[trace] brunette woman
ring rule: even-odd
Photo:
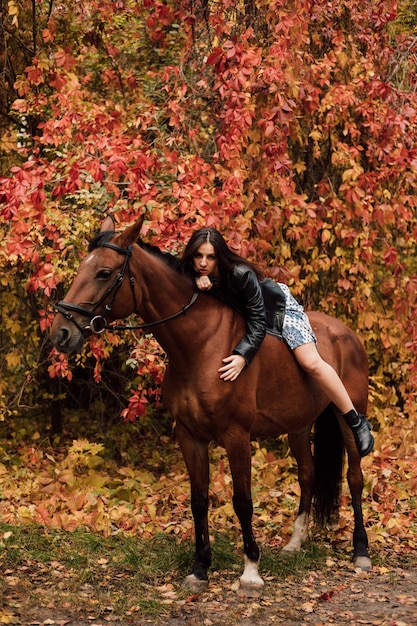
[[[332,366],[322,359],[316,347],[316,338],[303,308],[291,294],[287,286],[264,277],[259,268],[231,250],[220,233],[215,228],[202,228],[192,235],[182,255],[182,262],[186,271],[194,277],[198,290],[208,291],[214,296],[221,299],[241,313],[246,321],[246,333],[240,340],[232,352],[223,359],[223,366],[219,368],[220,377],[225,381],[234,381],[244,368],[248,366],[259,348],[267,331],[285,341],[291,349],[296,359],[305,372],[313,378],[322,390],[339,410],[352,430],[359,453],[363,458],[373,449],[374,441],[369,424],[365,416],[357,412],[340,378]]]

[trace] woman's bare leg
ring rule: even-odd
[[[294,355],[301,367],[317,382],[320,387],[326,394],[331,402],[338,408],[345,420],[351,428],[354,436],[360,456],[365,456],[373,449],[374,439],[370,431],[369,425],[365,417],[357,412],[347,391],[342,381],[332,366],[323,360],[317,350],[315,343],[311,342],[293,349]]]
[[[347,413],[354,408],[353,404],[342,381],[332,366],[323,360],[318,352],[315,344],[312,342],[298,347],[294,349],[294,355],[301,367],[313,378],[314,378],[321,388],[340,411],[342,414]]]

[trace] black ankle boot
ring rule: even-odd
[[[368,421],[365,416],[352,409],[352,410],[342,416],[350,427],[353,433],[354,437],[360,456],[363,457],[370,453],[374,446],[374,438],[370,431],[370,426]]]

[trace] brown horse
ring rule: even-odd
[[[163,399],[176,423],[176,432],[191,481],[191,504],[195,528],[195,559],[192,572],[185,581],[194,588],[207,583],[207,573],[211,560],[208,524],[209,445],[213,440],[224,447],[228,456],[234,487],[233,504],[242,529],[245,565],[239,584],[246,589],[261,589],[263,581],[258,572],[259,550],[252,531],[251,466],[251,439],[273,437],[288,433],[290,447],[297,461],[301,498],[293,536],[284,551],[298,551],[307,537],[309,514],[314,495],[315,509],[319,521],[327,521],[338,506],[345,448],[348,455],[348,478],[354,514],[354,566],[365,570],[371,568],[361,502],[363,482],[359,456],[351,431],[323,393],[299,366],[285,343],[267,335],[253,361],[234,382],[224,382],[219,378],[218,369],[245,331],[245,321],[239,314],[211,296],[197,293],[191,279],[180,272],[174,258],[141,241],[139,235],[143,219],[116,235],[111,218],[105,218],[100,234],[93,242],[64,301],[59,302],[51,331],[52,340],[58,350],[67,353],[79,351],[89,333],[103,331],[112,322],[138,312],[169,357],[163,385]],[[357,336],[342,323],[324,314],[313,312],[308,315],[317,338],[320,353],[339,373],[355,406],[362,413],[366,413],[368,382],[367,356]],[[310,439],[313,423],[316,439],[313,458]]]

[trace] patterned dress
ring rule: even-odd
[[[316,338],[311,326],[308,318],[304,311],[303,306],[299,304],[291,294],[287,285],[278,283],[285,295],[286,301],[285,313],[282,330],[282,337],[292,350],[309,342],[316,342]]]

